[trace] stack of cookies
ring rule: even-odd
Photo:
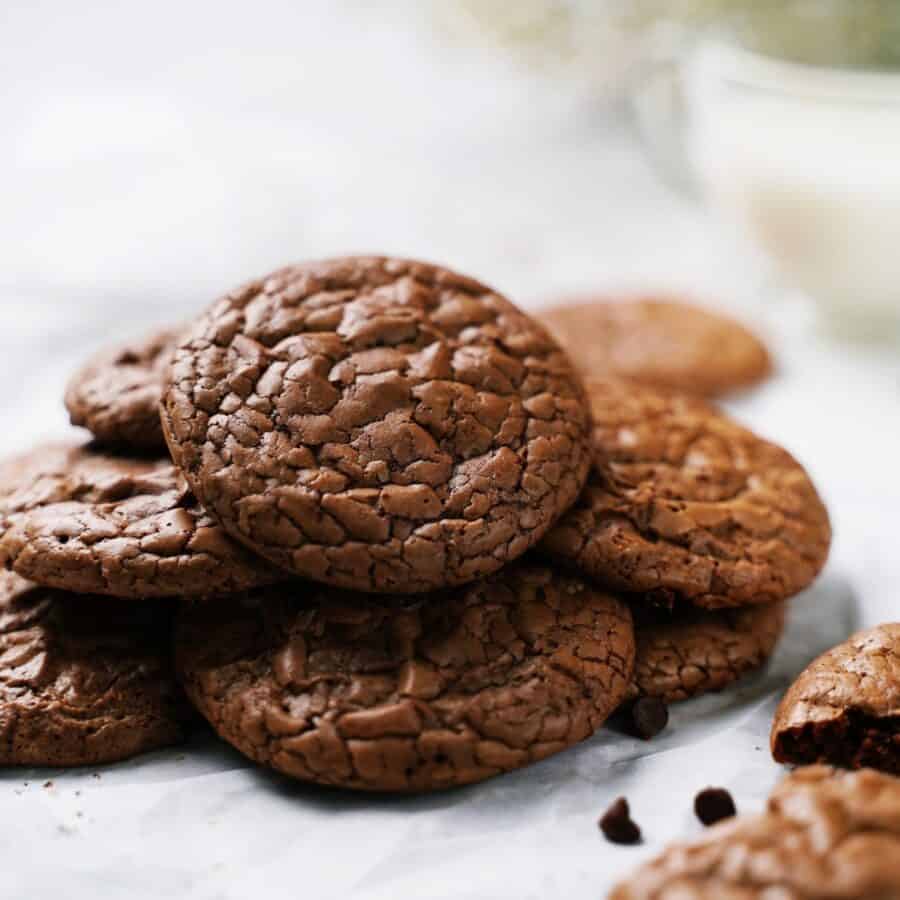
[[[305,781],[368,790],[424,791],[474,782],[542,759],[592,735],[622,703],[642,695],[675,701],[721,687],[767,659],[784,624],[784,601],[811,582],[827,557],[830,534],[826,512],[804,470],[789,454],[734,423],[702,398],[608,373],[586,380],[544,327],[480,282],[423,262],[359,256],[282,268],[222,298],[192,323],[97,358],[73,378],[65,398],[73,422],[92,431],[94,442],[40,447],[0,468],[0,626],[0,762],[71,765],[113,760],[179,740],[196,709],[222,737],[251,759]]]

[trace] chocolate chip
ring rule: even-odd
[[[704,825],[708,826],[736,815],[736,808],[732,797],[726,789],[709,787],[697,793],[694,803],[694,808],[696,816]]]
[[[637,698],[626,711],[626,727],[629,733],[644,740],[650,740],[661,732],[667,726],[669,717],[668,708],[662,699],[650,696]]]
[[[604,814],[599,821],[599,827],[608,841],[619,844],[635,844],[641,842],[641,831],[638,825],[631,819],[628,801],[623,797],[618,797]]]

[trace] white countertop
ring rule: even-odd
[[[409,800],[358,797],[283,784],[222,747],[205,743],[97,771],[71,773],[10,771],[1,774],[0,897],[281,898],[595,898],[647,854],[696,829],[689,810],[693,794],[708,783],[727,785],[743,809],[756,808],[779,772],[765,749],[774,699],[798,666],[853,627],[899,617],[900,566],[895,510],[900,507],[900,379],[893,353],[828,345],[801,327],[788,306],[760,296],[760,275],[708,216],[658,183],[621,122],[537,79],[428,41],[410,26],[398,1],[378,20],[359,4],[265,2],[238,18],[210,3],[164,3],[129,11],[110,2],[18,6],[0,36],[0,67],[19,76],[0,104],[9,139],[0,143],[0,312],[1,433],[8,453],[67,430],[59,396],[71,367],[104,342],[186,316],[235,282],[288,260],[340,252],[385,251],[440,260],[492,282],[528,307],[571,289],[664,286],[737,311],[767,333],[779,358],[779,374],[768,386],[730,406],[735,413],[794,452],[811,470],[832,512],[836,543],[825,577],[798,605],[777,659],[767,673],[726,694],[678,707],[667,734],[645,745],[608,733],[525,771],[460,791]],[[636,850],[610,847],[596,831],[597,815],[618,794],[626,794],[648,840]]]

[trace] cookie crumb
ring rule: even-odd
[[[641,839],[641,831],[638,825],[631,819],[629,806],[625,797],[618,797],[603,815],[599,821],[599,826],[606,839],[612,843],[630,845],[639,843]]]
[[[47,789],[51,788],[55,785],[54,784],[52,780],[48,780],[43,784],[43,788]]]
[[[697,817],[705,826],[710,826],[722,820],[736,815],[736,806],[730,793],[724,788],[707,787],[696,795],[694,802],[694,810]]]
[[[646,741],[652,739],[666,728],[669,718],[668,706],[661,698],[645,696],[634,701],[626,711],[627,731],[634,736]]]

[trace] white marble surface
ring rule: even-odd
[[[118,336],[184,317],[233,283],[287,260],[339,252],[375,250],[439,259],[493,282],[529,307],[566,289],[661,286],[686,291],[747,316],[772,339],[781,367],[771,385],[733,405],[734,412],[794,451],[811,469],[833,513],[836,544],[825,578],[801,603],[777,662],[767,675],[719,698],[681,707],[667,737],[643,748],[608,733],[533,769],[453,794],[407,801],[349,797],[284,785],[209,742],[94,773],[4,773],[1,778],[0,897],[173,897],[456,898],[597,897],[640,858],[690,830],[690,798],[708,782],[731,786],[742,808],[753,808],[779,773],[764,749],[774,696],[809,655],[861,623],[897,618],[900,566],[894,513],[900,504],[900,386],[894,353],[833,346],[809,334],[783,304],[761,294],[759,273],[703,212],[662,187],[647,167],[622,122],[578,96],[499,62],[436,44],[422,24],[424,4],[263,1],[249,10],[225,3],[6,3],[0,38],[0,71],[12,89],[0,92],[0,312],[0,377],[4,386],[0,431],[8,453],[67,429],[59,397],[67,374],[89,351]],[[639,849],[609,848],[595,831],[597,814],[616,794],[627,793],[648,838]]]

